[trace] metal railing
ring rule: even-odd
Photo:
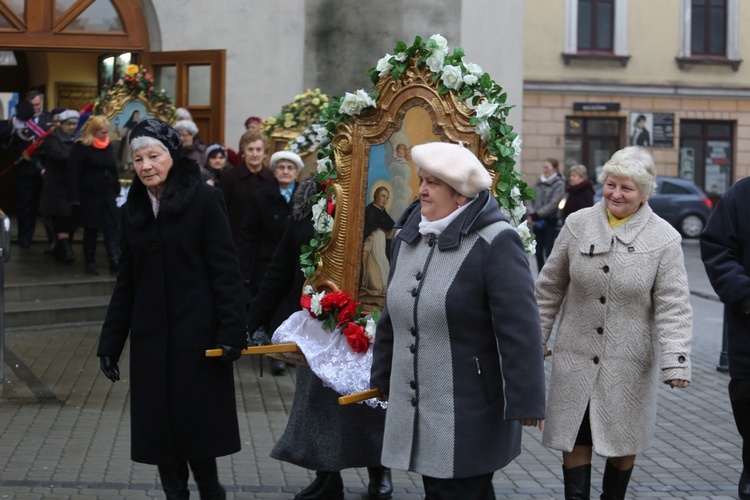
[[[9,261],[11,255],[10,234],[10,220],[4,212],[0,209],[0,383],[2,387],[0,395],[4,394],[4,389],[6,382],[4,371],[5,364],[4,360],[5,346],[4,312],[4,264]]]

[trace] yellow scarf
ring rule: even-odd
[[[634,213],[621,219],[619,219],[612,214],[608,208],[607,213],[609,223],[611,228],[613,229],[626,222],[636,214]]]

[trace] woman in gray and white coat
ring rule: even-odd
[[[652,211],[647,202],[655,186],[655,168],[651,155],[643,147],[633,146],[616,152],[604,166],[600,179],[603,184],[604,199],[593,207],[580,210],[568,217],[553,250],[538,279],[536,289],[545,344],[549,341],[559,308],[565,303],[556,336],[543,442],[548,447],[562,451],[566,499],[589,499],[592,451],[607,458],[603,482],[603,499],[624,499],[636,455],[651,447],[655,425],[657,379],[673,388],[688,387],[691,373],[689,357],[692,332],[692,313],[680,237],[676,230]]]
[[[382,458],[383,466],[422,473],[427,499],[495,499],[491,476],[520,454],[521,425],[544,425],[544,383],[542,343],[531,274],[521,239],[499,210],[497,202],[490,195],[491,176],[471,151],[457,144],[431,143],[413,147],[412,157],[419,167],[419,199],[409,206],[396,224],[397,234],[393,239],[390,277],[385,306],[376,334],[371,382],[388,400]]]

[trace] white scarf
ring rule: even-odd
[[[419,224],[419,233],[423,235],[433,234],[438,236],[446,229],[448,225],[460,215],[470,204],[474,202],[476,198],[470,200],[464,205],[458,208],[444,218],[434,221],[430,221],[425,218],[424,215],[421,215],[421,220]]]
[[[158,197],[153,194],[149,188],[146,188],[147,193],[148,193],[155,219],[158,216],[160,202]]]

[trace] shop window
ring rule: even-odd
[[[577,164],[582,164],[587,167],[590,179],[595,182],[603,166],[620,147],[621,141],[621,120],[616,118],[603,118],[569,117],[566,120],[564,171],[566,176],[570,167]]]
[[[734,126],[732,122],[709,121],[688,121],[682,120],[680,126],[679,176],[693,181],[697,186],[704,190],[715,204],[720,197],[731,185],[733,176]]]
[[[736,71],[741,61],[739,53],[739,0],[682,0],[681,7],[681,17],[682,21],[680,50],[677,60],[679,68],[684,68],[686,64],[724,64],[729,65]]]
[[[588,59],[613,60],[618,61],[625,67],[629,58],[627,51],[627,8],[628,0],[566,0],[566,11],[565,44],[562,56],[566,65],[577,59]]]

